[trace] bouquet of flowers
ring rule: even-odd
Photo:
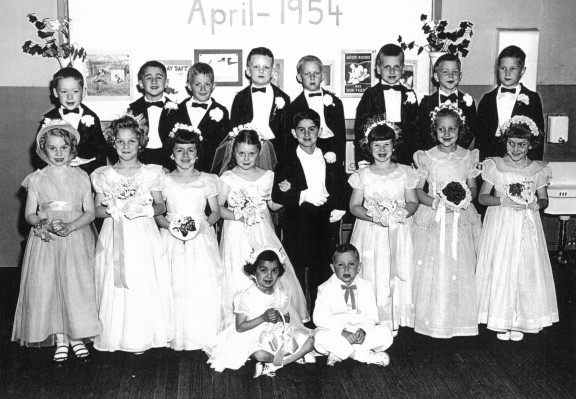
[[[46,218],[42,219],[34,226],[33,231],[34,235],[38,237],[43,241],[45,242],[49,242],[54,239],[51,235],[48,230],[49,225],[50,227],[51,221],[50,223]]]
[[[527,179],[521,182],[512,183],[505,186],[505,194],[514,202],[518,204],[526,206],[534,201],[535,197],[534,193],[530,189],[532,182]]]
[[[196,221],[192,217],[188,216],[183,216],[171,215],[170,232],[177,238],[183,241],[191,240],[193,238],[197,235],[199,231],[196,226]]]
[[[229,201],[229,205],[233,211],[235,219],[237,220],[243,217],[246,225],[253,225],[260,222],[263,218],[267,200],[270,199],[270,194],[261,195],[261,193],[251,194],[245,189],[241,189],[232,193]]]
[[[400,222],[404,220],[406,216],[406,212],[403,206],[405,204],[395,199],[384,198],[380,194],[376,194],[365,198],[364,206],[367,210],[366,215],[373,218],[374,222],[383,226],[387,226],[392,218]]]
[[[465,182],[455,181],[451,181],[444,185],[444,186],[440,191],[440,199],[446,206],[448,208],[455,212],[459,212],[464,209],[468,207],[471,201],[471,193],[468,187]]]
[[[104,197],[101,203],[108,207],[107,211],[109,214],[113,214],[118,211],[125,215],[129,220],[140,216],[147,216],[151,217],[154,215],[150,215],[150,210],[145,208],[152,204],[153,200],[150,194],[145,195],[137,198],[136,196],[139,186],[137,182],[133,180],[124,180],[112,183],[109,190],[104,193]],[[115,199],[121,200],[124,204],[117,208]]]
[[[102,200],[102,204],[108,206],[114,206],[114,198],[122,200],[127,200],[132,198],[135,196],[138,189],[138,185],[133,181],[122,180],[124,181],[116,182],[110,185],[110,189],[104,193],[104,199]]]

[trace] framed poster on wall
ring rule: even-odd
[[[341,97],[361,97],[364,92],[371,87],[375,78],[374,74],[375,66],[375,58],[376,52],[372,50],[342,50],[342,78],[341,76],[342,89]]]
[[[172,101],[179,103],[188,97],[186,86],[188,71],[193,61],[189,60],[162,60],[158,62],[162,62],[166,67],[167,73],[167,77],[165,93],[169,96]]]
[[[220,86],[242,86],[242,50],[238,49],[237,50],[203,49],[198,49],[194,51],[194,62],[203,62],[210,65],[214,69],[215,81]]]
[[[86,100],[129,100],[133,98],[131,79],[132,74],[131,67],[131,58],[130,54],[113,51],[108,52],[104,51],[90,51],[84,63],[84,73],[86,89]]]

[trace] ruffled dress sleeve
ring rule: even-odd
[[[276,293],[274,294],[276,295],[275,302],[275,307],[283,313],[281,314],[286,314],[289,312],[290,308],[290,297],[289,292],[283,289],[278,289]]]
[[[164,189],[164,185],[165,173],[160,165],[149,164],[145,166],[151,173],[151,177],[149,183],[149,190],[152,191],[160,191],[160,192]]]
[[[94,190],[97,194],[104,194],[107,185],[106,183],[105,170],[110,167],[109,166],[105,166],[103,167],[97,168],[90,176]]]
[[[207,198],[214,197],[218,195],[220,190],[220,180],[217,175],[213,174],[206,174],[207,179],[206,190],[206,196]]]
[[[364,190],[365,186],[362,181],[360,174],[360,171],[356,171],[358,172],[355,172],[349,177],[348,182],[350,186],[354,189],[360,189]]]
[[[240,292],[234,297],[233,304],[234,313],[239,314],[243,314],[248,315],[250,310],[250,300],[249,302],[250,297],[249,290],[245,290]]]
[[[475,150],[470,151],[467,160],[467,173],[466,177],[469,178],[475,178],[481,174],[482,173],[480,168],[479,167],[479,152],[477,149],[473,149]]]
[[[431,159],[425,151],[420,150],[415,153],[413,157],[417,172],[420,178],[428,179],[430,166],[431,164]]]
[[[550,183],[552,179],[552,172],[551,168],[547,165],[546,165],[536,174],[535,178],[535,182],[536,190],[537,190],[550,184]]]
[[[482,162],[482,179],[487,182],[495,186],[498,171],[495,159],[491,158],[488,158]]]
[[[408,189],[416,189],[421,178],[416,169],[415,169],[411,167],[406,167],[406,179],[405,188]]]
[[[37,177],[39,171],[36,171],[26,176],[24,180],[22,181],[21,186],[25,188],[28,191],[35,190],[36,182],[36,175]]]
[[[233,173],[230,171],[225,171],[220,177],[220,181],[230,187],[234,186],[233,185],[233,178],[234,180]]]

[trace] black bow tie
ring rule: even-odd
[[[314,93],[310,93],[309,92],[308,97],[312,97],[321,96],[322,94],[321,92],[318,92]]]
[[[451,102],[456,102],[458,101],[458,97],[456,93],[453,93],[448,96],[442,95],[441,93],[440,98],[440,102],[443,103],[448,100]]]
[[[384,91],[388,90],[401,91],[401,89],[400,85],[383,85],[383,89]]]
[[[146,102],[146,108],[148,108],[152,106],[160,107],[160,108],[164,107],[164,102],[162,101],[158,101],[154,102]]]
[[[66,115],[70,113],[74,113],[79,114],[80,112],[79,108],[76,108],[71,110],[64,108],[63,111],[63,115]]]
[[[208,108],[208,104],[204,103],[200,103],[192,102],[192,108],[202,108],[206,110]]]
[[[266,93],[266,87],[259,88],[255,87],[252,87],[251,92],[254,93],[259,92]]]
[[[502,87],[501,89],[501,93],[510,93],[514,94],[516,93],[516,89],[515,88],[513,89],[509,89]]]

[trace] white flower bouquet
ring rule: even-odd
[[[395,199],[385,198],[378,194],[372,196],[366,197],[364,202],[364,206],[367,210],[366,215],[373,218],[374,222],[385,227],[389,225],[390,221],[394,220],[398,222],[402,222],[405,220],[407,213],[404,207],[404,203]]]
[[[238,220],[244,217],[244,223],[250,226],[261,222],[264,216],[264,211],[267,205],[267,201],[270,197],[270,195],[251,195],[246,189],[241,189],[232,193],[229,202],[229,206],[233,211],[235,219]]]

